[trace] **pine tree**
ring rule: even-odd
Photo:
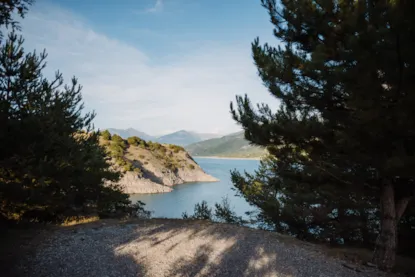
[[[0,41],[0,125],[3,129],[0,135],[0,216],[7,218],[22,219],[26,218],[47,221],[60,221],[67,217],[99,212],[103,209],[109,209],[129,205],[128,195],[122,193],[118,187],[104,184],[105,182],[118,180],[118,174],[110,170],[105,151],[99,144],[99,134],[93,130],[94,113],[83,113],[81,89],[74,77],[69,85],[63,85],[64,81],[59,71],[51,82],[41,74],[45,66],[46,52],[25,54],[23,47],[24,40],[13,31],[17,23],[15,22],[9,35]],[[2,1],[0,7],[0,23],[7,28],[7,22],[12,22],[9,15],[17,8],[32,1]],[[22,6],[23,12],[27,6]]]
[[[352,0],[281,0],[278,5],[275,0],[262,0],[262,5],[267,9],[274,27],[274,34],[281,46],[261,45],[257,38],[252,45],[253,55],[259,74],[270,93],[280,101],[280,108],[275,113],[266,105],[259,105],[257,109],[253,108],[248,97],[237,97],[237,108],[231,107],[234,119],[243,126],[246,138],[255,144],[266,146],[273,157],[256,176],[243,176],[234,171],[233,176],[234,184],[251,203],[259,203],[262,217],[275,223],[291,214],[298,219],[288,224],[305,234],[316,216],[315,209],[322,209],[328,223],[333,216],[341,226],[347,218],[338,214],[355,205],[353,215],[367,217],[361,221],[368,225],[380,219],[380,230],[376,245],[373,261],[384,269],[389,270],[394,266],[397,243],[397,227],[415,190],[414,178],[415,150],[415,86],[414,80],[415,52],[415,5],[414,1]],[[363,226],[358,234],[370,230],[370,226]],[[329,199],[335,199],[338,203],[329,207]],[[317,197],[316,205],[311,205],[313,197]],[[337,213],[327,218],[333,210]]]

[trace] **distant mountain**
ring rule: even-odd
[[[173,144],[183,146],[208,139],[215,138],[220,136],[219,134],[203,133],[199,133],[183,130],[182,130],[161,136],[158,137],[149,135],[145,133],[132,128],[124,129],[109,128],[108,131],[112,134],[116,134],[120,136],[124,139],[126,139],[129,137],[136,136],[141,138],[145,140],[149,140],[155,142],[163,143],[168,144]]]
[[[207,133],[194,133],[196,134],[200,137],[201,141],[210,139],[214,138],[218,138],[223,136],[223,134]]]
[[[199,141],[203,140],[201,136],[200,135],[196,133],[183,130],[181,130],[176,132],[162,136],[158,138],[157,137],[157,142],[162,143],[174,144],[182,146],[188,145]]]
[[[125,129],[121,129],[109,128],[108,131],[112,134],[116,134],[120,136],[124,139],[126,139],[129,137],[136,136],[142,138],[140,139],[155,141],[156,139],[156,137],[149,135],[145,133],[132,128]]]
[[[239,132],[224,136],[220,138],[216,138],[210,139],[203,141],[198,142],[185,146],[185,148],[191,155],[196,156],[216,156],[225,157],[256,158],[260,157],[266,153],[266,150],[260,147],[250,145],[248,141],[244,137],[243,132]]]

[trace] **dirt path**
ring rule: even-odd
[[[116,224],[106,221],[60,229],[42,236],[47,238],[38,246],[36,253],[21,262],[20,276],[67,277],[74,276],[178,276],[308,276],[381,276],[381,274],[364,268],[362,273],[345,267],[342,261],[327,257],[320,253],[317,247],[273,233],[222,224],[177,220],[163,220],[159,219]]]

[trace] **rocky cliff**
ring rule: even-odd
[[[116,135],[110,136],[101,136],[101,144],[106,147],[111,158],[113,169],[122,173],[122,177],[118,183],[123,188],[124,192],[131,194],[138,193],[159,193],[170,192],[174,185],[191,182],[214,182],[219,180],[204,172],[201,168],[182,147],[175,145],[154,143],[145,141],[137,137],[132,137],[125,140]]]

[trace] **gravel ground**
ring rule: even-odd
[[[308,277],[317,276],[382,276],[382,274],[366,267],[355,270],[345,267],[343,261],[327,257],[320,252],[317,247],[273,233],[228,225],[196,221],[164,220],[163,219],[114,224],[108,221],[101,221],[96,223],[63,228],[46,234],[34,254],[22,261],[19,271],[21,276],[57,277],[112,276],[152,276],[156,277],[171,276],[302,276]]]

